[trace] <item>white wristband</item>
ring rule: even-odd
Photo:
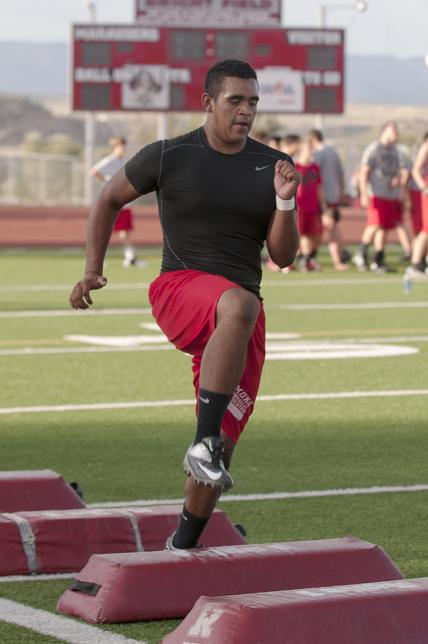
[[[277,210],[286,211],[290,211],[295,209],[295,198],[293,197],[289,199],[285,200],[276,195],[276,208]]]

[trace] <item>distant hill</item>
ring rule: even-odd
[[[409,105],[421,106],[426,105],[428,98],[428,70],[424,65],[424,61],[418,58],[398,59],[392,57],[350,56],[347,59],[347,72],[346,87],[347,101],[354,103]],[[67,43],[25,43],[3,42],[0,45],[0,94],[7,94],[33,96],[66,96],[69,91],[68,47]]]

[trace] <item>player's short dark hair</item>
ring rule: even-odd
[[[322,142],[323,140],[323,135],[321,131],[319,129],[313,128],[308,132],[309,137],[313,138],[319,142]]]
[[[111,147],[115,147],[119,145],[126,145],[127,142],[125,138],[124,137],[114,136],[115,137],[111,137],[108,142]]]
[[[225,78],[228,77],[235,77],[243,79],[249,79],[254,78],[257,82],[257,76],[255,70],[246,62],[234,59],[227,59],[217,63],[209,69],[206,76],[204,89],[211,97],[216,98],[220,92]]]

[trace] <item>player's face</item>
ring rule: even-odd
[[[395,123],[391,123],[386,126],[386,127],[383,132],[383,136],[384,140],[387,145],[393,145],[397,143],[398,139],[398,129]]]
[[[256,79],[243,79],[235,77],[225,77],[223,84],[222,89],[216,98],[211,98],[209,102],[209,110],[211,113],[211,121],[214,133],[220,140],[229,145],[240,145],[244,144],[254,121],[257,112],[258,94],[258,85]]]

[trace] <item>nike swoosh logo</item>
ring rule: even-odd
[[[207,404],[209,404],[210,401],[209,398],[204,398],[199,396],[199,400],[204,403]]]
[[[260,167],[256,166],[255,165],[255,170],[258,171],[265,169],[269,167],[270,167],[269,163],[268,165]]]
[[[206,468],[202,463],[199,463],[199,466],[202,470],[209,478],[213,480],[217,480],[221,478],[222,474],[223,473],[219,472],[215,473]]]

